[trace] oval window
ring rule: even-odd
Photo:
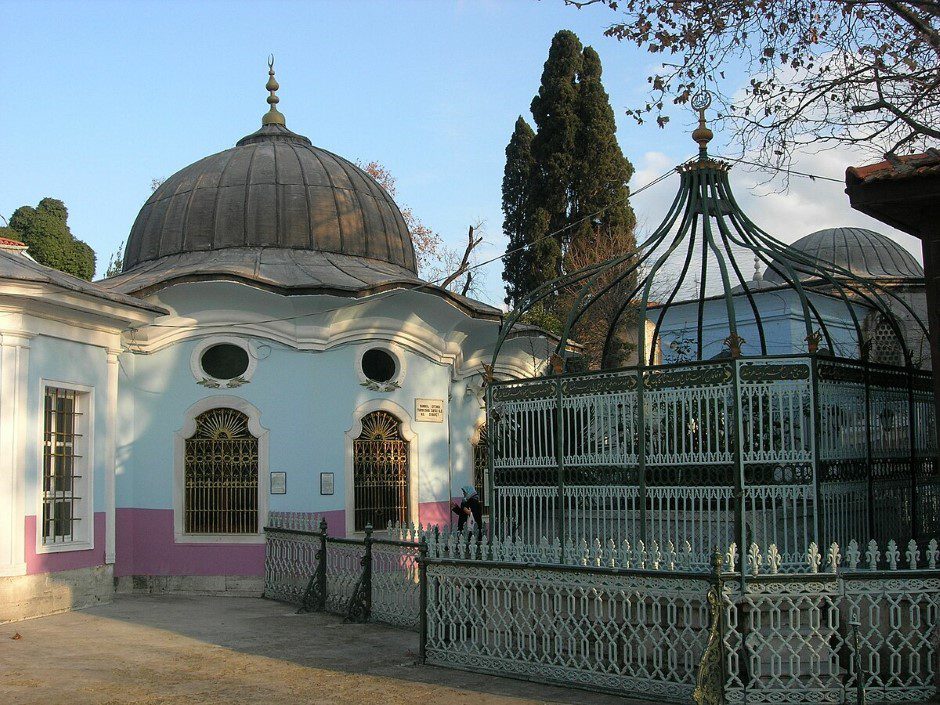
[[[247,371],[249,364],[248,352],[240,346],[228,343],[221,343],[207,348],[202,354],[200,361],[203,371],[211,377],[221,380],[229,380],[241,376]]]
[[[395,359],[391,354],[384,350],[376,348],[366,351],[362,358],[361,365],[363,373],[368,379],[382,383],[390,381],[395,377],[397,369],[397,364]]]

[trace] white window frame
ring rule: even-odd
[[[268,464],[268,452],[269,430],[260,425],[261,411],[242,397],[218,395],[201,399],[186,410],[182,427],[175,432],[174,447],[174,542],[181,544],[259,544],[265,541],[263,528],[267,522],[270,490],[270,476]],[[258,439],[258,529],[256,533],[220,534],[189,534],[185,532],[185,442],[197,431],[196,419],[201,413],[220,407],[235,409],[247,416],[249,432]]]
[[[94,479],[95,469],[94,455],[95,437],[95,387],[66,381],[40,378],[37,419],[37,449],[36,534],[36,554],[56,553],[95,549]],[[77,490],[73,487],[73,493],[80,498],[77,502],[78,512],[73,508],[73,514],[81,519],[76,524],[72,540],[46,544],[43,540],[44,478],[44,453],[45,431],[44,406],[47,388],[61,389],[75,392],[79,415],[77,419],[79,437],[76,462],[79,477]]]
[[[212,336],[202,340],[195,346],[191,355],[191,371],[195,380],[205,386],[206,382],[221,389],[235,388],[251,381],[257,367],[258,359],[254,353],[248,339],[236,336]],[[241,376],[231,379],[221,379],[211,376],[202,368],[201,359],[204,352],[208,349],[218,344],[230,344],[244,349],[248,356],[248,367]]]
[[[374,388],[379,392],[401,387],[406,377],[406,357],[402,348],[394,343],[383,341],[376,341],[359,346],[356,353],[355,369],[361,385]],[[397,368],[392,378],[384,383],[372,380],[363,372],[362,363],[364,355],[371,349],[379,349],[390,355],[395,362]]]

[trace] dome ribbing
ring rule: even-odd
[[[200,160],[169,177],[148,199],[135,221],[126,248],[123,271],[127,272],[144,263],[171,255],[234,248],[271,248],[320,251],[373,259],[399,266],[416,275],[414,252],[408,229],[396,204],[373,178],[350,162],[330,152],[313,146],[307,138],[292,132],[283,126],[270,124],[239,141],[235,147]]]

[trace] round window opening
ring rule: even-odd
[[[208,348],[201,354],[201,365],[206,374],[216,379],[223,380],[229,380],[241,376],[247,371],[249,364],[248,352],[240,346],[228,343],[221,343]]]
[[[397,369],[397,364],[395,358],[389,353],[381,349],[370,349],[364,353],[361,363],[362,371],[367,378],[376,382],[384,383],[390,381],[395,377]]]

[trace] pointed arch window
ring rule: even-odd
[[[259,513],[259,439],[250,433],[248,415],[232,408],[214,408],[196,416],[196,432],[185,441],[184,522],[184,531],[188,534],[253,534],[258,531]]]
[[[868,316],[867,322],[869,353],[870,361],[878,363],[892,365],[901,367],[905,365],[905,359],[904,350],[889,320],[882,313],[874,312]]]
[[[362,432],[353,442],[354,531],[363,531],[368,523],[375,527],[384,527],[390,522],[406,522],[409,516],[408,457],[408,443],[402,436],[400,420],[388,412],[375,411],[362,418]]]

